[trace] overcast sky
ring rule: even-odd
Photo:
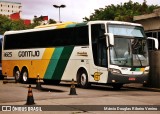
[[[94,9],[105,8],[105,6],[112,4],[116,4],[115,5],[122,3],[130,1],[128,0],[3,0],[5,1],[18,2],[22,4],[22,8],[21,17],[25,19],[33,19],[34,15],[39,16],[43,15],[44,16],[49,16],[49,18],[51,18],[57,21],[58,21],[58,9],[54,8],[53,5],[59,5],[63,4],[67,6],[65,8],[61,8],[61,21],[66,22],[64,21],[82,22],[84,17],[89,17],[93,12],[94,14]],[[156,5],[160,5],[160,0],[147,0],[147,4],[152,5],[150,4]],[[144,0],[131,0],[134,2],[138,2],[142,4]]]

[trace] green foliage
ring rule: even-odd
[[[55,20],[51,19],[49,19],[49,24],[55,24],[57,22]]]
[[[43,20],[43,17],[42,16],[38,18],[35,16],[33,20],[35,22],[29,25],[25,25],[23,20],[11,20],[6,16],[0,15],[0,34],[4,34],[5,31],[16,30],[20,30],[31,29],[35,27],[40,25]],[[49,19],[49,24],[52,24],[57,22],[52,19]]]
[[[4,34],[5,31],[16,30],[20,30],[27,29],[27,28],[24,24],[23,20],[11,20],[6,16],[0,15],[0,34]]]
[[[10,30],[10,25],[11,23],[9,19],[5,16],[0,15],[0,34],[3,34],[5,31]]]
[[[120,5],[116,5],[110,4],[112,5],[107,6],[104,8],[96,9],[94,13],[91,14],[89,18],[85,17],[84,19],[85,21],[98,20],[109,20],[126,21],[133,22],[133,16],[141,15],[146,14],[152,13],[154,9],[159,8],[159,6],[155,5],[147,5],[147,4],[146,0],[144,0],[143,4],[138,4],[140,3],[136,2],[135,3],[130,0],[128,1],[130,2],[126,2],[123,4],[121,3]]]

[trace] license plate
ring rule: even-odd
[[[129,78],[130,81],[135,81],[137,79],[135,78]]]

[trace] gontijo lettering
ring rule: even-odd
[[[40,55],[40,51],[19,51],[18,54],[19,57],[39,57]]]

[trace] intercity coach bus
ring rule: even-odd
[[[75,23],[65,23],[50,25],[40,26],[33,29],[16,31],[9,31],[4,34],[2,54],[2,69],[3,75],[8,76],[14,76],[16,80],[20,82],[27,83],[31,79],[36,79],[38,75],[46,83],[58,84],[61,81],[70,81],[73,79],[77,81],[77,84],[83,88],[89,87],[92,83],[97,84],[108,84],[116,88],[121,88],[123,84],[130,83],[146,83],[148,78],[149,68],[149,64],[147,42],[147,38],[141,25],[132,23],[115,21],[89,21],[91,22]],[[157,40],[151,37],[155,41],[157,49]]]

